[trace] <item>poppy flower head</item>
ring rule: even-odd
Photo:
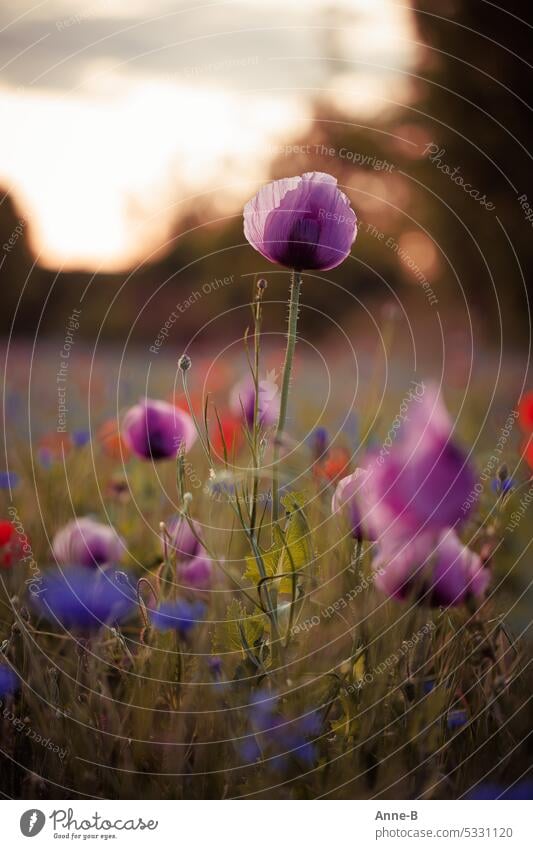
[[[0,568],[5,569],[11,569],[15,563],[22,559],[29,546],[28,539],[24,536],[20,536],[15,527],[10,521],[4,520],[0,522]]]
[[[274,370],[258,381],[258,400],[257,404],[259,421],[262,427],[267,427],[276,423],[279,417],[280,401],[280,395],[275,373]],[[248,375],[233,388],[230,398],[230,407],[233,415],[242,421],[243,415],[250,428],[253,424],[255,405],[255,386],[252,377]]]
[[[89,517],[81,517],[73,520],[66,525],[55,534],[52,544],[52,550],[57,563],[61,565],[76,565],[90,567],[119,562],[126,547],[125,542],[111,526],[96,521]]]
[[[131,450],[141,459],[157,461],[175,457],[180,447],[185,446],[187,450],[193,445],[196,439],[196,433],[191,415],[167,402],[146,399],[128,410],[124,418],[122,429],[122,435]]]
[[[329,270],[340,264],[348,255],[357,233],[357,219],[345,194],[338,189],[336,180],[333,176],[320,172],[311,172],[298,176],[274,181],[263,187],[244,207],[244,234],[253,247],[270,261],[298,271],[306,270]]]
[[[520,425],[523,431],[528,434],[533,432],[533,390],[530,390],[523,395],[519,403],[518,408],[519,419]]]

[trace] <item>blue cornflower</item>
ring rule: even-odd
[[[114,571],[103,571],[76,566],[69,566],[60,571],[51,571],[43,576],[39,593],[32,601],[40,613],[52,621],[58,621],[66,628],[72,627],[87,630],[96,630],[105,625],[122,620],[130,614],[135,605],[134,592],[124,584],[120,584],[116,581]]]
[[[239,744],[239,749],[240,755],[243,761],[250,764],[254,763],[262,756],[258,745],[256,741],[253,737],[250,737]]]
[[[38,454],[38,458],[40,463],[43,468],[47,470],[51,468],[54,462],[54,457],[52,452],[48,448],[44,447],[39,449]]]
[[[513,785],[508,787],[494,782],[485,782],[480,784],[466,796],[468,800],[494,800],[498,799],[507,800],[533,800],[533,779],[527,779],[518,782]]]
[[[219,679],[222,673],[223,667],[222,663],[222,659],[218,656],[213,656],[208,659],[208,666],[212,675],[215,679]]]
[[[315,458],[318,459],[324,455],[329,445],[329,435],[327,429],[320,426],[313,430],[310,436],[310,441],[311,449]]]
[[[515,489],[515,481],[511,478],[506,478],[504,481],[497,477],[492,480],[491,485],[492,490],[496,493],[502,495],[508,494],[510,492]]]
[[[291,719],[283,716],[279,709],[279,698],[277,694],[259,690],[251,697],[250,718],[253,730],[263,749],[263,753],[271,768],[277,771],[286,771],[296,759],[305,768],[312,768],[318,760],[318,750],[314,741],[321,731],[323,723],[319,711],[312,711],[301,717]],[[249,762],[255,761],[258,757],[245,757],[242,750],[241,755]],[[247,755],[254,749],[251,744],[246,747]]]
[[[11,694],[19,688],[19,681],[18,677],[10,667],[4,663],[0,663],[0,696]]]
[[[12,489],[19,485],[20,480],[20,476],[16,472],[10,471],[0,471],[0,489],[5,490]]]
[[[464,709],[458,709],[456,710],[449,711],[447,719],[447,725],[450,730],[456,730],[462,727],[467,723],[468,719],[467,711]]]
[[[258,691],[252,695],[250,705],[250,716],[254,729],[259,732],[270,730],[280,721],[277,711],[278,698],[276,694],[268,694],[263,691]]]
[[[183,638],[187,637],[190,631],[203,619],[205,612],[205,603],[197,601],[191,603],[183,600],[179,600],[174,602],[162,602],[157,609],[151,611],[151,621],[153,626],[158,630],[162,631],[175,630]]]
[[[80,429],[72,432],[72,441],[75,447],[81,448],[90,442],[91,435],[89,430]]]

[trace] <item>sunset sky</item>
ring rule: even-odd
[[[31,227],[33,245],[42,263],[52,267],[124,269],[162,245],[173,222],[198,194],[211,193],[221,214],[233,212],[267,174],[274,147],[304,134],[309,124],[311,98],[317,93],[343,103],[353,121],[371,121],[387,103],[404,97],[405,79],[397,72],[409,68],[414,54],[412,15],[406,7],[389,0],[244,0],[202,3],[178,0],[2,0],[0,15],[0,186],[11,193]]]

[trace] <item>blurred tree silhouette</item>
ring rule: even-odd
[[[519,199],[525,195],[533,207],[533,192],[528,141],[532,124],[530,96],[533,69],[527,60],[533,27],[524,17],[532,12],[514,0],[501,9],[486,0],[475,3],[452,0],[414,1],[420,47],[417,69],[403,72],[409,87],[408,103],[391,104],[374,119],[360,122],[324,95],[315,97],[315,119],[309,133],[301,139],[286,139],[291,149],[281,150],[272,165],[273,178],[315,169],[333,172],[350,196],[362,222],[353,258],[332,273],[335,282],[372,306],[385,301],[396,291],[412,317],[427,309],[428,293],[421,284],[421,273],[438,299],[439,313],[468,326],[471,319],[476,323],[477,340],[499,345],[500,325],[506,344],[524,344],[529,330],[528,291],[533,248],[532,229]],[[264,270],[269,278],[269,298],[282,301],[286,294],[286,278],[245,245],[240,213],[220,224],[207,200],[177,223],[171,249],[153,264],[140,267],[130,274],[98,275],[33,270],[20,305],[14,332],[33,334],[44,301],[48,297],[39,332],[56,333],[85,288],[84,315],[79,334],[121,342],[131,330],[131,340],[150,344],[172,310],[206,282],[233,274],[234,283],[219,290],[216,298],[204,298],[200,308],[182,313],[174,333],[183,341],[222,311],[242,305],[244,287],[253,285],[249,273]],[[5,259],[0,272],[6,301],[1,330],[7,330],[32,262],[25,230]],[[303,316],[302,329],[318,333],[328,328],[320,313],[345,321],[355,301],[333,291],[329,285],[308,288],[305,301],[314,307]],[[20,218],[8,197],[0,206],[0,233],[3,244],[13,234]],[[323,61],[336,62],[334,41],[328,29]],[[224,335],[228,325],[216,320],[209,327],[210,338]],[[249,321],[245,310],[231,313],[232,329]],[[282,304],[269,313],[273,325],[279,321]],[[470,196],[456,180],[461,176],[478,198]],[[492,210],[478,202],[484,195]]]

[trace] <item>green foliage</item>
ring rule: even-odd
[[[273,531],[274,543],[269,549],[261,552],[262,559],[267,577],[279,576],[279,581],[275,582],[280,593],[291,593],[294,579],[286,573],[301,572],[313,562],[313,549],[311,532],[303,509],[306,502],[306,493],[289,493],[282,497],[281,502],[287,512],[287,517],[283,530],[278,526],[274,526]],[[245,558],[247,566],[244,577],[255,585],[259,584],[261,577],[256,557],[250,555]]]

